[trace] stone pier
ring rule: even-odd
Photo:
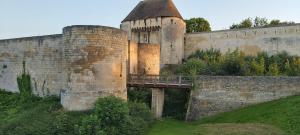
[[[154,118],[158,119],[162,118],[164,103],[164,90],[162,89],[153,88],[152,91],[152,100],[151,109],[154,116]]]

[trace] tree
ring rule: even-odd
[[[272,20],[269,25],[270,26],[276,26],[280,25],[280,23],[281,21],[276,19],[274,20]]]
[[[203,18],[190,18],[192,19],[185,20],[187,28],[187,33],[198,32],[202,32],[211,31],[210,23],[205,19]]]
[[[261,27],[269,25],[268,19],[264,18],[256,17],[254,20],[254,27]]]
[[[229,28],[232,29],[238,29],[245,28],[249,28],[253,27],[253,23],[251,18],[248,18],[244,20],[238,24],[234,24]]]
[[[290,22],[281,22],[280,20],[276,19],[272,20],[269,22],[267,18],[264,18],[256,17],[254,20],[250,18],[248,18],[237,24],[234,23],[231,27],[230,25],[230,29],[239,29],[244,28],[261,27],[273,26],[277,26],[293,24],[296,23],[292,21]]]
[[[272,20],[269,25],[270,26],[280,26],[285,25],[294,24],[296,23],[292,21],[288,22],[289,21],[283,21],[283,22],[277,19],[273,20]]]

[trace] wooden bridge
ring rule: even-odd
[[[192,77],[176,75],[171,76],[155,75],[143,75],[131,74],[128,76],[128,80],[127,83],[128,87],[150,88],[165,88],[184,89],[192,89],[193,85],[193,81]]]

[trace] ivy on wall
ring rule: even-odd
[[[31,76],[27,73],[26,72],[26,64],[24,60],[22,64],[23,66],[22,74],[21,75],[17,77],[17,81],[20,94],[20,99],[24,101],[30,99],[31,99],[32,95],[33,95],[32,92],[31,80]]]

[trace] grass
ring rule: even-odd
[[[248,107],[238,110],[218,115],[213,117],[209,117],[202,120],[198,122],[190,123],[186,123],[181,121],[171,120],[169,119],[157,122],[152,128],[149,132],[148,135],[209,135],[220,135],[218,134],[227,135],[269,135],[267,134],[278,135],[284,134],[291,135],[300,135],[300,96],[295,96],[275,101],[265,103]]]
[[[59,102],[59,99],[55,97],[51,97],[43,99],[41,98],[34,98],[30,101],[24,101],[20,100],[20,95],[2,91],[0,89],[0,134],[7,135],[5,134],[12,135],[39,135],[54,134],[58,128],[62,127],[60,130],[71,130],[69,131],[59,131],[62,132],[71,132],[73,127],[68,127],[68,124],[73,123],[80,120],[80,117],[86,115],[83,113],[68,113],[64,112]]]

